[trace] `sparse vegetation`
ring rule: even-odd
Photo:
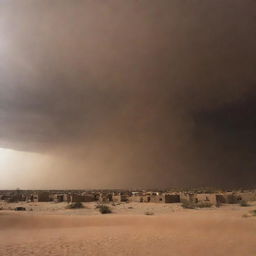
[[[201,208],[208,208],[212,207],[213,204],[209,202],[205,201],[207,202],[198,202],[196,205],[196,207]]]
[[[241,200],[240,202],[240,206],[245,207],[247,207],[251,205],[249,204],[248,203],[246,200]]]
[[[80,202],[74,202],[72,203],[67,205],[66,208],[69,209],[75,209],[84,208],[84,205]]]
[[[26,208],[24,207],[17,207],[13,210],[18,211],[26,211]]]
[[[237,198],[235,195],[231,194],[232,195],[228,195],[227,198],[227,203],[230,204],[237,204],[238,203],[238,199]]]
[[[212,203],[208,202],[205,202],[201,201],[196,203],[196,202],[189,201],[187,200],[183,200],[181,206],[186,209],[190,209],[203,208],[208,208],[212,207]]]
[[[146,210],[145,215],[150,215],[148,216],[153,215],[155,214],[152,212],[147,211]]]
[[[186,209],[195,209],[196,207],[196,203],[195,203],[191,201],[186,200],[182,200],[182,202],[181,206]]]
[[[112,213],[112,212],[109,206],[105,205],[98,205],[98,207],[96,208],[98,208],[100,213],[103,214],[107,214]]]

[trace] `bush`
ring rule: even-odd
[[[147,212],[149,211],[145,212],[145,215],[151,216],[149,215],[154,215],[154,213],[152,212]]]
[[[67,209],[73,209],[84,208],[84,205],[80,202],[74,202],[66,206]]]
[[[208,202],[198,202],[196,205],[196,207],[201,208],[208,208],[212,207],[212,203]]]
[[[201,201],[196,203],[191,201],[185,200],[184,201],[183,199],[182,204],[181,206],[186,209],[190,209],[203,208],[207,208],[212,207],[212,203],[208,202],[203,202]]]
[[[230,204],[237,204],[238,203],[238,199],[237,198],[235,195],[231,194],[232,195],[228,195],[227,198],[227,203]]]
[[[112,213],[111,209],[109,209],[111,208],[106,205],[98,205],[100,206],[95,206],[98,208],[100,213],[103,214],[107,214]]]
[[[186,200],[182,200],[182,202],[181,206],[186,209],[195,209],[196,207],[196,203]]]
[[[242,207],[246,207],[250,206],[246,200],[241,200],[240,203],[241,208]]]
[[[26,208],[24,207],[17,207],[16,206],[15,211],[26,211]]]

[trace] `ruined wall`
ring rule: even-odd
[[[204,193],[200,194],[197,194],[196,197],[196,201],[199,202],[208,202],[214,205],[216,205],[217,201],[216,198],[216,194]]]
[[[50,200],[50,193],[48,192],[40,192],[33,194],[33,201],[36,202],[49,202]]]
[[[159,203],[164,203],[165,199],[164,195],[151,195],[150,198],[151,198],[150,202]]]
[[[112,202],[113,200],[113,195],[111,194],[102,194],[104,193],[100,194],[99,198],[98,199],[99,202],[104,203]]]
[[[95,201],[95,197],[92,195],[86,195],[72,194],[70,197],[70,201],[73,202],[91,202]]]
[[[134,195],[130,197],[129,200],[131,202],[144,202],[144,197],[140,195]]]
[[[180,201],[185,200],[193,202],[196,202],[197,201],[196,196],[196,194],[187,192],[182,192],[178,194],[180,195]]]
[[[127,195],[113,195],[112,198],[113,202],[119,202],[117,203],[124,202],[128,202],[129,200],[129,196]]]
[[[239,196],[243,199],[241,200],[250,201],[256,201],[256,192],[243,192],[239,193]]]
[[[164,202],[167,203],[178,203],[182,200],[180,200],[180,195],[178,194],[165,194],[164,197]]]

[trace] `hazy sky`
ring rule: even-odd
[[[188,186],[255,186],[256,174],[256,31],[256,0],[104,0],[75,0],[0,0],[0,149],[0,188],[122,188]]]

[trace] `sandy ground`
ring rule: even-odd
[[[1,203],[4,210],[0,210],[0,256],[23,256],[36,255],[45,256],[49,255],[54,256],[107,256],[111,255],[120,256],[142,256],[146,255],[187,256],[222,256],[256,256],[256,217],[242,217],[243,215],[256,208],[255,204],[250,207],[241,207],[237,205],[228,205],[217,208],[194,210],[182,209],[179,204],[163,204],[131,203],[112,206],[114,213],[109,215],[99,215],[93,203],[85,204],[86,208],[82,210],[64,210],[66,204],[42,203],[27,203],[22,205],[34,211],[16,212],[11,210],[16,204],[7,204]],[[145,216],[146,211],[154,212],[154,216]]]

